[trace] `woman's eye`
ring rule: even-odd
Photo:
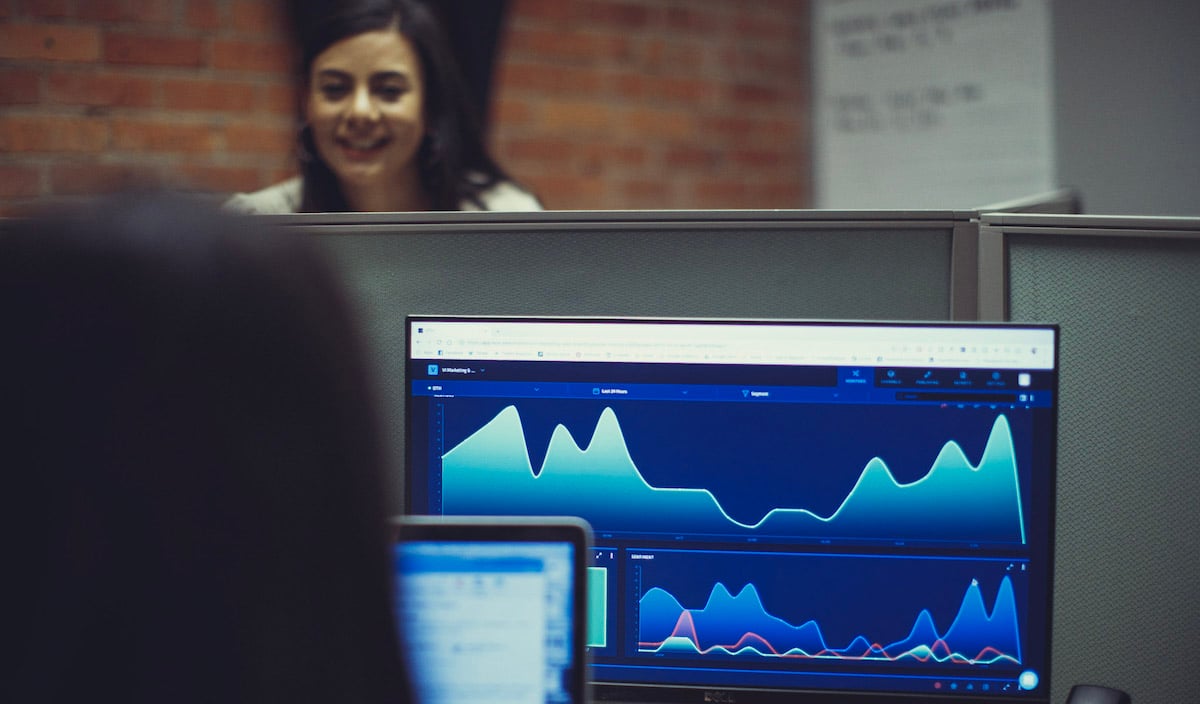
[[[375,92],[384,100],[390,102],[394,102],[398,100],[406,93],[406,89],[398,86],[382,86]]]
[[[346,86],[339,84],[330,84],[320,86],[319,89],[320,93],[328,100],[335,100],[339,99],[347,94],[348,90]]]

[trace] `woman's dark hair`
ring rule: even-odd
[[[387,527],[383,452],[364,352],[338,283],[323,260],[296,238],[252,230],[249,223],[190,201],[155,196],[121,199],[46,219],[0,224],[0,315],[6,334],[0,349],[0,465],[3,469],[5,583],[0,701],[31,702],[89,701],[282,703],[348,701],[380,704],[411,701],[395,631]]]
[[[463,200],[484,208],[479,194],[508,176],[488,153],[484,144],[479,114],[436,13],[419,0],[292,0],[289,6],[294,36],[299,48],[298,79],[301,86],[309,86],[311,68],[316,57],[338,41],[366,32],[395,28],[412,43],[419,57],[424,75],[424,114],[427,132],[418,149],[417,158],[422,185],[433,210],[458,210]],[[299,132],[299,156],[303,187],[300,211],[323,212],[350,210],[335,175],[321,159],[307,125]],[[303,125],[306,91],[301,91],[299,113]]]

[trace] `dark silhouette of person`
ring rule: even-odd
[[[384,459],[363,348],[338,282],[320,257],[301,242],[191,201],[145,195],[122,197],[27,221],[0,223],[0,317],[6,330],[0,348],[0,470],[4,479],[4,583],[0,699],[7,702],[246,703],[348,702],[402,704],[412,700],[396,634],[384,493]]]

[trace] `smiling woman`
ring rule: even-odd
[[[429,199],[421,184],[417,155],[426,130],[423,113],[424,91],[420,61],[410,42],[397,31],[386,29],[359,34],[336,43],[316,57],[306,99],[306,112],[316,150],[337,177],[348,204],[355,210],[376,211],[429,210]]]
[[[431,11],[416,0],[355,0],[348,2],[297,2],[294,18],[301,59],[301,83],[299,148],[300,176],[255,193],[236,195],[226,203],[228,209],[250,213],[455,210],[540,210],[539,201],[514,183],[486,151],[473,105],[442,30]]]

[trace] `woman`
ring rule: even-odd
[[[252,213],[363,211],[383,212],[441,210],[541,210],[538,200],[514,183],[487,153],[463,81],[440,26],[431,11],[417,0],[352,0],[348,2],[295,2],[294,25],[301,55],[301,130],[299,136],[300,176],[255,193],[235,195],[226,205],[227,209]]]
[[[393,618],[390,553],[385,517],[384,457],[365,355],[341,290],[330,269],[300,239],[279,240],[191,202],[146,197],[95,206],[61,218],[0,225],[0,313],[8,334],[1,350],[0,466],[5,470],[0,539],[6,570],[0,608],[0,701],[58,703],[86,701],[277,704],[401,704],[411,701]]]

